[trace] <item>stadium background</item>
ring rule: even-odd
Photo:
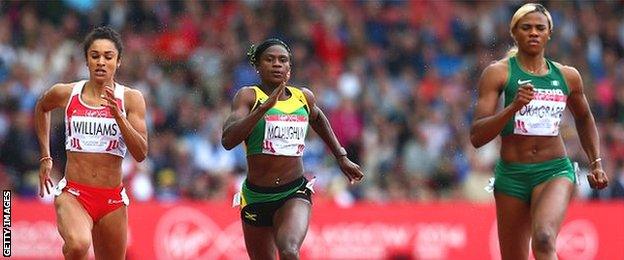
[[[236,258],[241,245],[237,211],[226,206],[245,174],[245,155],[241,146],[226,152],[220,145],[222,123],[229,112],[231,98],[239,88],[257,82],[256,74],[244,56],[249,45],[274,36],[289,43],[294,53],[292,84],[312,89],[341,142],[366,173],[364,183],[349,187],[320,139],[311,132],[304,157],[306,176],[318,178],[311,231],[304,245],[304,256],[312,258],[380,258],[394,255],[430,259],[491,257],[494,212],[492,195],[483,191],[499,153],[497,141],[477,150],[471,147],[468,137],[477,81],[483,67],[502,57],[512,42],[507,28],[511,15],[524,2],[370,1],[127,1],[68,0],[43,2],[0,2],[0,185],[15,192],[14,256],[29,258],[59,257],[60,250],[50,198],[37,199],[39,151],[33,127],[33,109],[38,96],[55,82],[72,82],[88,76],[80,41],[93,26],[107,24],[121,32],[125,47],[117,81],[142,91],[148,105],[149,159],[138,165],[129,155],[124,163],[124,180],[133,202],[130,208],[131,236],[128,258]],[[608,190],[592,192],[583,178],[566,223],[583,227],[559,248],[572,248],[578,260],[594,240],[595,252],[584,259],[622,257],[624,206],[624,2],[554,1],[544,3],[554,17],[554,32],[546,53],[547,57],[579,69],[600,132],[603,162],[611,181]],[[55,180],[61,176],[64,163],[64,138],[61,111],[54,113],[51,150],[55,161]],[[568,112],[561,132],[570,155],[586,172],[587,160],[576,136],[573,120]],[[394,229],[409,233],[404,242],[375,247],[381,241],[360,239],[348,246],[354,232],[377,230],[371,236]],[[160,237],[175,233],[182,242],[199,233],[194,247],[164,252],[154,249],[172,241]],[[184,215],[163,228],[158,219],[172,214]],[[138,229],[145,229],[151,244],[140,247]],[[232,240],[215,239],[228,229]],[[34,254],[51,248],[54,254]],[[330,236],[341,244],[332,247]],[[239,250],[228,249],[228,244],[236,244]],[[145,223],[137,218],[156,218]]]

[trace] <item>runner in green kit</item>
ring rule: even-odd
[[[301,157],[305,147],[304,139],[309,124],[323,140],[336,158],[341,169],[351,183],[362,180],[363,175],[359,166],[348,159],[345,149],[341,147],[324,114],[316,105],[314,96],[309,89],[286,86],[290,76],[292,55],[288,46],[282,41],[275,39],[268,39],[250,51],[248,55],[262,82],[260,85],[242,88],[235,96],[232,106],[232,113],[225,122],[223,129],[222,144],[228,150],[244,141],[246,146],[248,169],[247,178],[243,184],[242,191],[234,201],[241,206],[241,216],[246,247],[251,259],[275,259],[277,250],[280,259],[299,259],[299,251],[308,228],[311,206],[311,197],[313,181],[308,181],[303,175],[303,165]]]
[[[529,240],[536,259],[556,259],[556,238],[573,192],[576,176],[571,162],[567,156],[563,141],[559,134],[559,127],[564,109],[568,106],[573,115],[582,146],[588,158],[591,170],[588,180],[592,188],[604,189],[608,183],[606,175],[602,169],[597,129],[584,93],[581,76],[575,68],[559,64],[544,57],[544,50],[552,32],[553,25],[551,15],[542,5],[530,3],[519,8],[511,19],[510,30],[517,47],[508,52],[508,57],[490,65],[484,70],[479,83],[479,95],[475,110],[475,120],[471,129],[471,143],[478,148],[501,135],[501,158],[496,165],[494,187],[497,212],[499,242],[503,259],[527,259],[529,252]],[[505,107],[497,112],[497,104],[502,93]]]

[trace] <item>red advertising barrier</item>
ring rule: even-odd
[[[303,259],[389,259],[395,257],[422,259],[499,259],[494,205],[479,205],[464,203],[406,204],[361,204],[348,208],[340,208],[332,204],[319,202],[314,205],[311,224],[301,252]],[[247,259],[238,212],[226,204],[210,202],[202,203],[182,202],[168,203],[131,203],[129,224],[128,259]],[[572,204],[558,238],[557,249],[560,259],[624,259],[624,202],[594,203],[577,203]],[[12,221],[12,257],[20,259],[61,259],[62,242],[56,228],[53,205],[30,201],[14,200]]]

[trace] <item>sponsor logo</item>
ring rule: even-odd
[[[80,191],[74,188],[68,188],[67,191],[68,192],[71,194],[73,194],[75,196],[80,196]]]
[[[522,80],[518,79],[517,84],[519,85],[523,85],[531,82],[532,81],[531,79],[527,80]]]
[[[117,200],[109,199],[108,202],[109,205],[115,204],[119,204],[124,202],[123,199]]]
[[[588,220],[584,219],[578,219],[564,224],[558,234],[556,248],[557,255],[562,259],[596,259],[598,252],[598,240],[599,236],[595,224]],[[489,242],[491,259],[496,260],[501,259],[498,238],[496,221],[493,221],[490,231],[490,237]],[[529,258],[533,260],[533,254],[531,251]]]
[[[245,214],[245,218],[252,221],[257,221],[257,214],[250,213],[248,212],[244,212]]]
[[[195,209],[187,207],[179,207],[168,211],[157,223],[154,239],[155,250],[159,259],[214,259],[219,250],[213,250],[222,230],[207,216]]]

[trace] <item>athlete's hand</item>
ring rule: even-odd
[[[39,177],[39,196],[43,198],[43,197],[45,195],[44,190],[45,189],[46,194],[50,194],[50,188],[54,186],[50,177],[50,173],[53,165],[53,161],[50,159],[46,159],[48,160],[42,160],[40,164]]]
[[[286,85],[290,77],[290,71],[288,71],[284,78],[284,82],[283,80],[278,87],[273,90],[266,101],[262,104],[267,110],[275,106],[275,105],[284,92],[286,87]]]
[[[529,103],[534,97],[534,88],[532,84],[528,83],[526,83],[519,87],[515,98],[512,103],[512,106],[518,109],[519,110],[520,109]]]
[[[601,167],[596,167],[591,170],[591,171],[587,176],[588,181],[592,189],[602,189],[608,186],[608,179],[606,174],[602,169]]]
[[[345,175],[348,179],[351,184],[361,181],[364,176],[363,172],[361,171],[360,166],[354,163],[347,158],[347,156],[342,156],[338,159],[338,163],[341,170]]]
[[[105,93],[103,95],[99,96],[106,101],[102,106],[109,108],[110,111],[112,115],[116,118],[120,118],[122,114],[121,109],[114,96],[114,89],[107,85],[104,88]]]

